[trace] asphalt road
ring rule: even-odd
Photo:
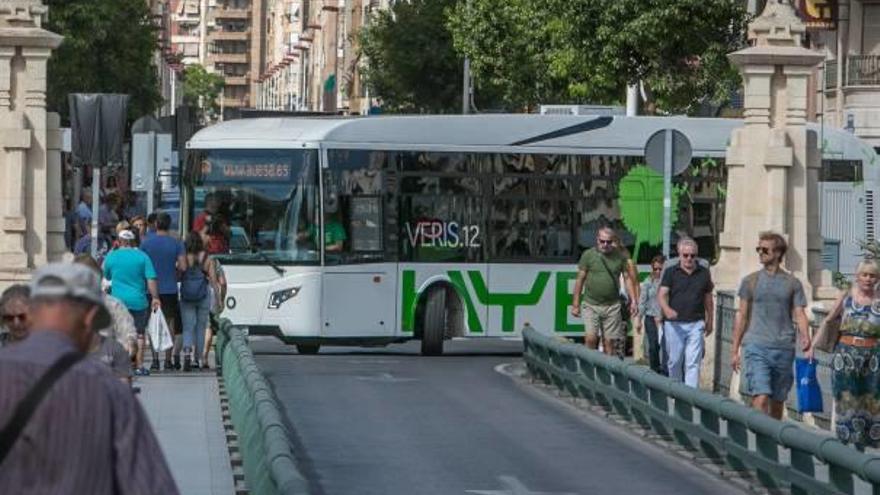
[[[743,492],[598,418],[577,411],[496,371],[496,365],[519,361],[520,342],[452,342],[443,357],[427,358],[419,356],[417,342],[376,349],[348,348],[322,348],[320,355],[304,356],[272,339],[251,339],[259,365],[273,385],[287,415],[303,465],[303,474],[310,480],[315,494],[342,495],[420,495],[479,494],[485,495],[636,494],[723,494]]]

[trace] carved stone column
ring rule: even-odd
[[[718,290],[736,290],[744,276],[761,268],[754,250],[761,231],[773,230],[785,236],[790,244],[784,266],[802,281],[809,299],[823,298],[833,291],[822,277],[818,203],[818,172],[821,162],[815,133],[806,128],[808,79],[812,69],[824,59],[823,55],[804,48],[802,43],[805,27],[788,0],[769,0],[762,13],[749,25],[749,36],[752,46],[729,55],[731,61],[741,69],[744,85],[745,126],[733,132],[726,159],[729,169],[724,231],[720,238],[721,255],[713,274]],[[715,353],[708,352],[704,367],[704,385],[711,384]]]
[[[64,238],[66,227],[63,211],[63,187],[62,182],[63,170],[61,156],[62,143],[63,139],[60,124],[60,116],[56,113],[50,111],[47,115],[47,130],[46,141],[47,145],[46,170],[46,195],[47,217],[46,227],[47,237],[47,254],[49,262],[61,261],[67,252]]]
[[[47,62],[52,50],[61,43],[62,37],[40,28],[48,9],[38,0],[0,0],[0,178],[4,181],[0,185],[0,289],[12,282],[27,279],[31,269],[48,261],[48,231],[57,229],[57,224],[50,226],[47,208],[61,209],[60,187],[51,188],[47,166],[48,139],[45,100]]]

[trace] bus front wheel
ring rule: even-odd
[[[421,354],[427,356],[435,356],[443,354],[443,348],[447,318],[446,295],[446,290],[433,290],[428,294],[425,306],[423,322],[423,326],[421,334]]]
[[[320,346],[319,344],[296,344],[297,352],[304,355],[313,355],[318,353]]]

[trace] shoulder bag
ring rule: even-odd
[[[74,365],[85,357],[85,353],[72,352],[62,356],[46,371],[32,387],[17,406],[10,420],[0,433],[0,466],[14,445],[35,411],[55,382],[59,379]]]

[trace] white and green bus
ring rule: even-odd
[[[220,255],[229,283],[225,314],[236,325],[247,327],[251,334],[272,334],[304,353],[316,353],[321,345],[380,345],[420,338],[423,354],[440,354],[447,338],[517,337],[525,324],[564,335],[580,335],[583,325],[568,312],[579,253],[592,245],[598,228],[607,224],[620,232],[623,244],[644,264],[659,251],[655,211],[662,205],[662,178],[642,166],[644,145],[653,132],[674,127],[690,138],[694,154],[690,170],[674,179],[679,198],[674,233],[696,238],[702,256],[714,259],[722,226],[726,177],[725,148],[740,120],[640,117],[509,115],[469,116],[400,116],[348,118],[265,118],[228,121],[199,131],[190,141],[184,175],[182,225],[189,225],[206,207],[225,228],[227,252]],[[866,156],[858,140],[846,133],[825,129],[826,163],[837,171],[856,163],[860,171]],[[864,172],[850,183],[864,183]]]

